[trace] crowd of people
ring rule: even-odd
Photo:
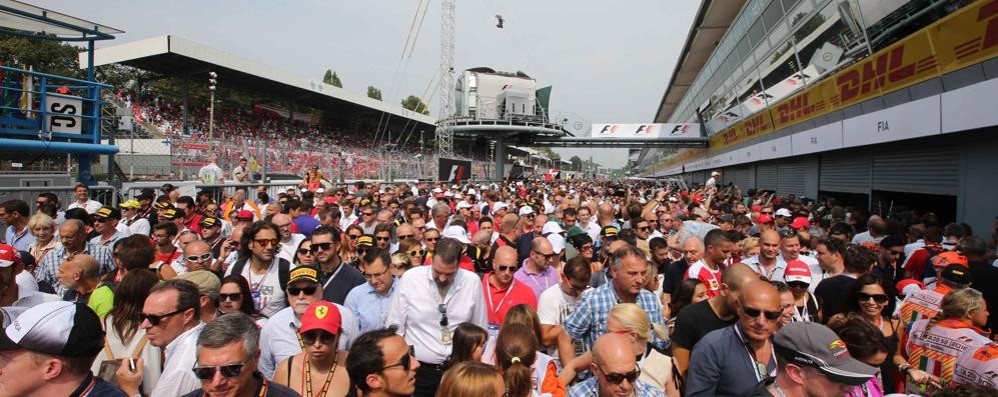
[[[0,396],[356,396],[524,397],[529,396],[883,396],[895,393],[936,396],[992,396],[998,393],[998,347],[992,338],[998,271],[994,264],[998,228],[976,235],[967,224],[946,223],[933,213],[909,211],[878,215],[825,198],[815,200],[717,184],[714,178],[692,189],[630,181],[510,181],[502,183],[352,184],[323,189],[291,188],[271,198],[266,189],[242,189],[216,202],[209,193],[183,197],[170,184],[114,206],[93,200],[86,185],[77,185],[74,202],[63,203],[52,193],[39,194],[33,204],[18,199],[0,203],[4,242],[0,247]]]
[[[252,169],[260,175],[265,156],[268,172],[302,175],[314,165],[330,174],[334,171],[344,172],[351,179],[381,179],[385,168],[390,164],[395,170],[395,176],[415,177],[422,171],[432,169],[432,156],[415,157],[419,152],[419,132],[415,130],[416,138],[402,139],[395,153],[382,153],[372,135],[361,135],[331,128],[310,115],[308,120],[296,118],[289,127],[286,115],[276,114],[269,110],[247,109],[243,111],[221,108],[215,110],[213,136],[207,140],[209,115],[206,107],[192,107],[188,115],[189,134],[182,133],[183,120],[182,103],[161,97],[119,91],[114,94],[116,102],[130,104],[133,116],[137,123],[151,126],[171,141],[172,166],[179,168],[174,174],[192,175],[206,162],[209,152],[234,161],[242,156],[253,159]],[[479,176],[484,173],[483,163],[475,161]],[[343,153],[330,157],[329,153]],[[393,139],[398,139],[398,131]]]

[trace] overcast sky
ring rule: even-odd
[[[553,85],[551,113],[587,123],[651,123],[700,2],[695,0],[631,0],[615,2],[588,0],[469,0],[456,2],[456,31],[455,70],[484,66],[503,71],[520,70],[537,79],[538,86]],[[369,84],[381,89],[386,101],[396,102],[410,94],[421,95],[438,69],[440,48],[440,0],[431,0],[411,58],[404,62],[399,59],[419,0],[209,1],[31,0],[27,2],[126,31],[113,41],[99,42],[98,47],[169,34],[180,36],[208,46],[308,77],[319,79],[327,68],[336,71],[346,89],[364,95]],[[626,149],[557,149],[566,159],[572,155],[593,159],[609,167],[621,167],[626,161]],[[505,28],[496,29],[496,14],[504,16]],[[431,114],[437,116],[438,97],[430,101]]]

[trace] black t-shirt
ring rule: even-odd
[[[990,263],[982,262],[970,261],[969,266],[972,282],[972,288],[981,292],[985,301],[989,307],[998,307],[998,268],[993,267]],[[993,315],[988,317],[987,328],[993,331],[998,331],[998,315]]]
[[[709,300],[705,300],[688,306],[682,309],[678,315],[671,339],[673,345],[692,351],[696,343],[709,332],[722,328],[735,322],[737,318],[727,321],[720,319],[709,304]]]
[[[759,383],[751,393],[746,396],[748,397],[776,397],[768,390],[768,386],[775,382],[775,378],[768,378]]]
[[[663,293],[673,294],[684,279],[689,266],[683,258],[670,264],[664,273],[664,278],[662,283]]]
[[[844,274],[822,280],[815,289],[814,295],[820,299],[823,323],[827,323],[828,319],[835,315],[843,312],[843,304],[844,294],[850,287],[855,282],[855,278]]]

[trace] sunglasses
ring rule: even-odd
[[[512,271],[516,271],[519,267],[518,265],[514,265],[508,266],[498,265],[497,267],[497,271],[500,272]]]
[[[355,240],[362,236],[360,235],[348,234],[348,238],[351,240]]]
[[[299,334],[301,335],[302,341],[306,346],[313,345],[317,341],[321,341],[325,345],[329,345],[333,343],[336,339],[336,335],[335,335],[323,330],[316,329],[314,330],[310,330]]]
[[[204,381],[210,380],[214,378],[216,372],[220,372],[223,377],[232,378],[239,376],[244,365],[242,362],[238,364],[231,364],[216,366],[198,366],[191,368],[197,378]]]
[[[446,313],[446,307],[443,303],[438,305],[438,310],[441,314],[441,319],[439,323],[440,326],[444,327],[448,326],[448,319]]]
[[[242,297],[242,293],[241,292],[238,292],[234,293],[220,293],[219,296],[219,301],[232,301],[234,302],[241,301]]]
[[[383,367],[382,370],[397,367],[401,367],[407,371],[411,369],[411,359],[415,356],[414,347],[413,345],[408,345],[408,353],[402,357],[398,363]]]
[[[102,218],[98,218],[93,221],[96,223],[104,223],[104,222],[108,221],[108,219]]]
[[[301,248],[297,250],[297,253],[300,255],[306,255],[311,253],[312,252],[311,248]]]
[[[400,240],[404,240],[409,238],[413,238],[415,236],[410,234],[408,235],[398,235],[398,239]]]
[[[379,236],[377,236],[374,238],[378,241],[388,241],[390,240],[390,236],[383,236],[385,237]]]
[[[603,372],[605,377],[607,381],[613,384],[618,385],[625,380],[632,384],[633,384],[640,375],[642,371],[638,368],[626,373],[609,373],[602,369],[602,367],[599,367],[601,372]]]
[[[800,281],[792,281],[787,283],[788,286],[792,288],[805,289],[809,287],[809,283],[804,282]]]
[[[206,253],[199,255],[194,255],[188,256],[185,258],[187,262],[195,263],[208,260],[212,258],[212,254],[209,252],[210,253]]]
[[[639,227],[638,230],[644,232],[652,231],[650,230],[653,229],[649,226],[644,226],[646,227]]]
[[[315,286],[309,286],[307,287],[287,287],[287,291],[290,296],[296,296],[303,292],[307,295],[313,295],[318,288]]]
[[[430,238],[428,237],[424,239],[428,242],[435,242],[439,240],[439,237],[434,238]]]
[[[183,312],[192,308],[182,308],[171,312],[159,315],[143,313],[138,314],[138,320],[140,324],[145,321],[147,321],[153,326],[158,326],[164,319],[169,317]]]
[[[752,318],[758,318],[760,314],[763,314],[766,320],[770,320],[771,321],[779,319],[783,313],[780,311],[765,311],[757,309],[742,305],[742,308],[746,315]]]
[[[313,253],[316,253],[320,251],[324,251],[329,250],[333,247],[333,243],[313,243],[307,250]]]
[[[279,240],[277,239],[254,239],[253,241],[257,243],[259,245],[263,247],[271,247],[271,246],[275,247],[279,245]]]
[[[866,302],[873,298],[875,303],[879,304],[883,304],[887,302],[889,298],[886,294],[868,294],[860,292],[861,293],[857,293],[857,297],[860,302]]]
[[[362,212],[362,215],[365,216],[372,216],[375,214],[372,212]]]
[[[425,250],[419,249],[420,250],[409,251],[408,254],[409,256],[414,257],[420,257],[424,255],[425,254]]]
[[[545,258],[550,260],[550,259],[554,258],[557,254],[555,253],[545,254],[536,250],[533,250],[533,252],[537,254],[545,257]]]

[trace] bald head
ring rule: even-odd
[[[487,245],[491,240],[492,233],[486,230],[478,230],[471,239],[474,244],[479,245]]]
[[[69,260],[64,262],[60,267],[60,273],[64,272],[69,273],[78,273],[80,278],[95,279],[99,277],[99,265],[96,259],[92,256],[88,254],[79,254],[74,256]]]
[[[548,253],[553,252],[553,248],[549,240],[545,237],[535,237],[531,242],[531,249],[538,252],[544,253]]]
[[[185,256],[199,255],[210,252],[210,247],[205,241],[201,240],[196,240],[191,242],[185,247],[183,252]]]
[[[778,320],[781,312],[780,300],[778,291],[769,281],[755,280],[744,285],[740,294],[740,307],[738,311],[739,318],[738,322],[747,339],[751,341],[763,341],[771,337],[777,331],[779,324]]]
[[[748,266],[742,263],[737,263],[730,266],[722,272],[722,283],[726,285],[729,290],[736,291],[741,290],[743,286],[754,281],[759,281],[759,275]]]
[[[517,266],[517,250],[509,246],[500,246],[493,255],[493,262],[495,266]]]
[[[415,234],[415,230],[411,224],[407,223],[403,223],[396,228],[396,232],[397,236],[411,236]],[[399,240],[402,240],[402,237],[399,237]]]

